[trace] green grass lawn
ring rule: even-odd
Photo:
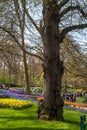
[[[64,122],[56,121],[42,121],[37,119],[37,112],[36,114],[37,109],[37,105],[35,103],[33,107],[32,105],[32,107],[21,110],[12,110],[5,108],[0,108],[0,130],[80,130],[80,116],[84,114],[84,113],[79,112],[75,111],[67,110],[65,108],[64,113],[64,118],[65,118]],[[86,115],[87,117],[87,114]]]
[[[77,97],[76,100],[78,102],[85,102],[86,101],[86,97]]]

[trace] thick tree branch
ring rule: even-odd
[[[68,0],[62,0],[62,2],[60,2],[59,6],[58,4],[58,9],[60,9],[68,2],[70,1]]]
[[[60,13],[60,19],[62,17],[70,11],[77,10],[82,14],[82,16],[86,18],[87,16],[87,12],[86,14],[80,6],[70,6],[66,8]]]
[[[78,75],[80,74],[74,76],[79,77],[87,78],[87,75],[83,74]]]
[[[78,29],[82,29],[87,28],[87,23],[85,24],[75,25],[67,27],[64,29],[63,30],[60,34],[60,36],[64,39],[66,34],[71,31]]]

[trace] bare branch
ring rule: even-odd
[[[67,67],[64,67],[65,71],[66,71],[71,74],[72,74],[76,77],[80,77],[87,78],[87,75],[83,74],[78,74],[78,75],[69,70]]]
[[[41,60],[42,62],[43,60],[44,59],[40,56],[36,54],[32,53],[28,51],[24,51],[27,52],[25,53],[31,56],[33,56]]]
[[[80,6],[70,6],[66,8],[60,13],[60,19],[62,17],[70,11],[77,10],[82,14],[82,16],[86,18],[87,16],[87,12],[86,14]]]
[[[35,51],[39,54],[43,56],[44,55],[43,50],[43,49],[39,44],[36,46],[26,46],[26,49],[34,50]]]
[[[22,24],[19,12],[19,7],[18,0],[14,0],[14,5],[16,14],[18,18],[21,29],[22,28]]]
[[[27,15],[27,16],[34,26],[41,35],[42,35],[42,33],[41,29],[37,26],[35,22],[29,13],[27,9],[25,9],[25,11]]]
[[[6,49],[0,48],[1,53],[2,51],[5,52],[9,53],[10,54],[15,55],[15,52],[11,51],[12,50],[8,50],[5,48]],[[22,55],[18,53],[16,53],[16,56],[18,56],[22,57]]]
[[[12,31],[10,31],[4,27],[0,26],[0,29],[9,34],[14,40],[18,45],[20,45],[19,41],[17,39],[11,32]]]
[[[21,50],[26,51],[24,52],[30,55],[38,58],[43,61],[43,58],[40,56],[36,54],[34,54],[25,50],[23,46],[21,45],[20,44],[16,37],[8,30],[5,28],[1,26],[0,25],[0,29],[1,29],[6,32],[11,36],[21,49]]]

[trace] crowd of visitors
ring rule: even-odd
[[[63,100],[75,102],[76,100],[76,94],[70,93],[72,94],[69,93],[67,94],[63,94],[62,96]]]
[[[79,92],[75,93],[69,92],[65,94],[62,94],[62,96],[63,100],[75,102],[77,97],[83,97],[87,97],[87,91],[83,92]],[[86,99],[87,99],[87,98],[86,98]]]
[[[1,84],[0,85],[0,89],[7,89],[8,90],[9,89],[9,85]]]

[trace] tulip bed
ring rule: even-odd
[[[29,101],[25,100],[14,99],[6,98],[0,98],[0,107],[2,107],[14,109],[21,109],[29,107],[33,105],[33,103]]]
[[[87,107],[87,104],[80,103],[74,102],[72,102],[64,101],[64,104],[67,105],[71,105],[75,107],[81,107],[79,108],[86,107]]]
[[[76,102],[72,102],[64,101],[64,108],[70,109],[71,110],[80,111],[84,113],[87,113],[87,104],[80,103]]]

